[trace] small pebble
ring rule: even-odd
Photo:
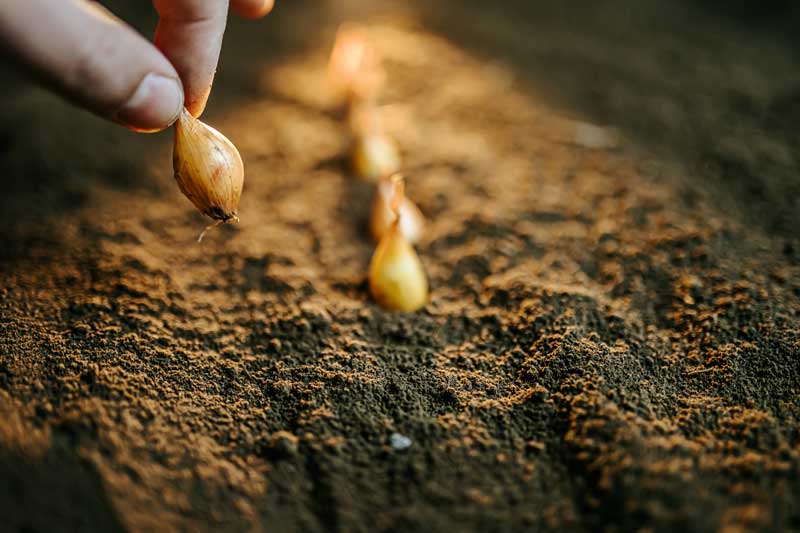
[[[400,451],[410,448],[412,444],[412,440],[408,437],[398,433],[393,433],[390,437],[390,443],[391,447],[395,450]]]

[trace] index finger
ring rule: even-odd
[[[227,0],[152,0],[160,18],[154,39],[156,45],[173,64],[183,83],[185,95],[185,106],[194,116],[199,117],[204,110],[210,91],[217,65],[227,18],[228,4]],[[231,7],[236,13],[248,18],[258,18],[268,13],[273,5],[273,0],[231,0]]]
[[[178,73],[183,83],[185,94],[185,106],[195,116],[200,116],[204,110],[216,69],[227,19],[228,2],[224,0],[152,0],[160,18],[154,40],[156,45],[170,61]]]

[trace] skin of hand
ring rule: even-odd
[[[42,80],[47,85],[82,107],[136,131],[149,132],[163,130],[175,121],[184,105],[197,118],[203,113],[211,87],[218,60],[229,7],[229,0],[151,0],[160,17],[153,44],[98,4],[89,0],[0,0],[0,51]],[[230,0],[230,9],[245,18],[259,18],[271,10],[274,0]]]

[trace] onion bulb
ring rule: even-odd
[[[402,178],[396,176],[392,181],[392,194],[390,206],[395,218],[380,240],[371,260],[369,271],[369,286],[372,296],[379,305],[389,310],[404,311],[415,311],[425,306],[428,301],[428,281],[422,264],[414,248],[401,231],[402,213],[400,209],[404,196],[404,187]]]
[[[184,108],[175,124],[174,134],[173,166],[175,179],[181,191],[194,205],[200,212],[216,221],[201,234],[197,241],[202,239],[208,229],[222,223],[238,222],[238,206],[243,186],[244,171],[242,159],[236,147],[224,136],[215,129],[195,118]]]
[[[392,177],[381,179],[376,188],[374,200],[370,216],[369,230],[375,241],[380,241],[397,217],[390,207],[394,186]],[[404,196],[399,208],[399,227],[401,232],[410,243],[417,243],[422,238],[425,224],[425,217],[413,201]]]

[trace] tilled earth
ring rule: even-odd
[[[800,56],[783,34],[792,7],[776,2],[772,19],[681,3],[613,2],[571,11],[557,3],[487,3],[283,2],[263,24],[232,22],[207,120],[237,143],[247,166],[240,224],[212,231],[200,245],[193,241],[206,222],[179,193],[170,173],[171,133],[141,137],[104,124],[3,72],[6,101],[0,109],[0,296],[0,529],[12,531],[95,530],[435,531],[620,530],[757,531],[800,528],[800,136]],[[325,61],[337,22],[361,18],[388,68],[384,121],[403,150],[409,193],[429,218],[428,234],[418,249],[431,280],[431,303],[417,314],[389,314],[370,302],[365,276],[373,246],[365,230],[372,189],[350,177],[345,161],[348,135],[327,87]],[[412,439],[408,449],[392,446],[394,432]],[[130,13],[146,32],[152,17]]]

